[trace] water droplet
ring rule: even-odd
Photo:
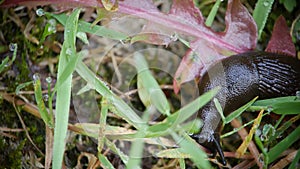
[[[40,8],[36,10],[36,14],[39,16],[43,16],[45,13],[43,9]]]
[[[125,41],[123,40],[119,40],[122,45],[125,45]]]
[[[267,139],[265,135],[261,135],[260,137],[261,141],[263,141],[267,140]]]
[[[257,129],[255,133],[256,136],[260,136],[262,132],[260,129]]]
[[[46,101],[50,100],[49,99],[49,95],[48,94],[44,94],[43,96],[43,100]]]
[[[15,43],[10,43],[9,46],[9,50],[13,52],[14,51],[16,50],[17,46],[17,44]]]
[[[33,80],[36,81],[40,80],[40,75],[37,73],[36,72],[33,76]]]
[[[46,80],[46,81],[49,85],[52,81],[52,78],[51,77],[47,77]]]
[[[171,40],[173,41],[177,41],[178,37],[178,36],[175,32],[174,34],[170,36]]]
[[[297,91],[296,94],[296,99],[300,99],[300,91]]]
[[[56,33],[56,27],[52,26],[49,26],[47,31],[52,33]]]
[[[51,19],[47,22],[51,25],[48,27],[48,32],[55,33],[56,33],[56,20],[55,19]]]
[[[67,56],[68,55],[72,55],[73,53],[71,49],[69,47],[66,51]]]
[[[51,25],[56,25],[56,20],[55,19],[51,19],[47,22]]]
[[[267,1],[266,1],[262,3],[264,4],[263,5],[266,7],[270,5],[271,4]]]
[[[272,112],[273,108],[270,106],[268,107],[267,108],[267,112],[270,112],[268,113]]]

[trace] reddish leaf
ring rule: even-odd
[[[158,45],[164,45],[166,46],[170,44],[171,42],[176,41],[177,41],[177,36],[171,31],[167,28],[160,25],[149,22],[146,27],[145,25],[141,32],[135,35],[131,38],[131,43],[134,43],[138,41],[146,42],[146,43]]]
[[[225,42],[230,44],[244,51],[250,50],[255,48],[256,47],[257,39],[257,28],[256,24],[254,20],[248,11],[241,3],[239,0],[229,0],[228,3],[225,20],[226,22],[226,28],[225,32],[221,33],[220,32],[221,37]]]
[[[285,18],[282,16],[280,16],[276,21],[276,22],[273,28],[271,40],[269,42],[267,47],[265,51],[276,53],[280,53],[296,57],[296,50],[294,45],[292,41],[292,37],[290,35],[288,26],[287,26]]]
[[[97,0],[92,0],[88,1],[84,0],[4,0],[4,1],[0,6],[4,7],[8,7],[20,5],[29,6],[36,6],[53,4],[56,5],[68,7],[96,7],[100,5],[102,5],[97,2]]]
[[[200,37],[191,48],[198,56],[197,62],[195,62],[195,57],[191,57],[191,52],[185,55],[175,75],[175,78],[173,84],[175,92],[178,92],[181,84],[188,81],[200,76],[206,69],[211,64],[222,58],[222,56],[227,56],[233,54],[235,52],[240,53],[249,50],[254,49],[256,44],[257,38],[257,30],[256,25],[253,19],[245,7],[241,4],[239,0],[229,0],[226,15],[226,31],[219,33],[214,33],[219,39],[218,43],[214,43],[213,39],[200,40]],[[240,51],[227,49],[232,49],[230,45],[236,46]],[[226,42],[226,44],[223,43]]]
[[[198,8],[193,5],[193,0],[174,0],[169,14],[162,13],[157,8],[150,0],[123,0],[119,2],[119,7],[118,12],[134,15],[134,16],[145,19],[153,23],[162,25],[174,33],[179,32],[196,37],[196,38],[205,39],[216,45],[235,52],[238,53],[246,51],[255,48],[256,36],[256,30],[254,21],[247,11],[238,0],[228,0],[228,10],[226,16],[226,22],[227,28],[225,32],[217,33],[206,27],[203,22],[203,18]],[[28,5],[35,5],[58,4],[64,5],[69,4],[86,7],[90,7],[103,6],[96,0],[90,0],[88,1],[82,0],[13,0],[7,0],[0,6],[12,6],[17,4]],[[234,38],[230,38],[232,34]]]
[[[257,34],[256,24],[247,10],[240,2],[239,0],[228,0],[228,5],[225,18],[226,22],[226,28],[224,32],[215,32],[211,29],[205,26],[203,17],[198,8],[194,5],[193,0],[173,0],[173,3],[169,13],[166,14],[159,11],[151,0],[120,0],[119,5],[118,12],[133,15],[137,17],[145,19],[150,22],[146,27],[152,24],[160,25],[155,28],[147,29],[151,32],[143,32],[137,36],[136,40],[142,40],[148,43],[168,45],[172,40],[172,35],[181,33],[194,38],[195,40],[191,45],[191,50],[185,55],[176,74],[175,78],[177,81],[173,83],[179,85],[174,87],[178,89],[180,84],[190,80],[200,75],[204,72],[206,67],[228,53],[241,53],[255,48],[256,44]],[[10,0],[5,2],[1,5],[8,6],[14,4],[33,4],[37,5],[46,4],[78,4],[78,6],[87,6],[91,7],[98,6],[102,6],[95,0],[91,0],[87,1],[83,0],[32,0],[28,1],[24,0]],[[163,29],[168,29],[168,33],[160,31]],[[190,55],[194,56],[196,53],[196,58]]]

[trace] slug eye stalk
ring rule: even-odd
[[[199,144],[210,150],[212,152],[212,156],[215,157],[217,153],[218,153],[221,159],[221,163],[225,166],[227,163],[222,149],[220,143],[219,134],[215,133],[212,135],[211,136],[211,140],[209,141],[203,142],[205,143],[200,143],[199,138],[200,140],[201,135],[197,134],[190,135],[191,137],[192,138]]]

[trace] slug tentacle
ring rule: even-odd
[[[282,96],[295,95],[300,89],[300,61],[295,58],[278,54],[263,52],[250,52],[231,56],[220,61],[208,69],[203,75],[198,86],[200,94],[202,94],[218,86],[222,86],[219,92],[215,97],[220,103],[224,113],[227,114],[237,109],[248,102],[255,97],[259,95],[259,99],[263,99]],[[215,142],[216,147],[218,147],[220,143],[216,143],[214,135],[220,121],[220,115],[217,111],[213,102],[212,101],[199,110],[199,112],[204,124],[200,133],[193,136],[193,137],[198,143],[211,142]]]

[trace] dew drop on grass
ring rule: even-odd
[[[43,96],[43,100],[47,102],[49,98],[49,95],[48,94],[44,94]]]
[[[9,46],[9,50],[13,52],[13,50],[14,52],[17,46],[17,44],[15,43],[10,43]]]
[[[40,75],[37,73],[36,72],[33,76],[34,83],[35,82],[37,81],[40,80]]]
[[[52,81],[52,78],[51,77],[47,77],[46,80],[46,81],[49,85]]]
[[[56,27],[51,25],[51,26],[48,27],[48,32],[55,33],[56,33]]]
[[[125,41],[123,40],[119,40],[122,45],[125,45]]]
[[[45,13],[43,9],[40,8],[36,10],[36,14],[39,16],[43,16]]]
[[[51,19],[47,22],[51,25],[56,25],[56,20],[55,19]]]
[[[66,51],[67,56],[68,55],[72,55],[73,53],[71,49],[69,47]]]
[[[297,91],[296,94],[296,99],[300,100],[300,91]]]
[[[51,19],[47,22],[51,25],[48,27],[48,32],[55,33],[56,33],[56,20],[55,19]]]
[[[265,7],[269,6],[270,3],[268,1],[264,1],[266,2],[263,2],[263,4]]]

